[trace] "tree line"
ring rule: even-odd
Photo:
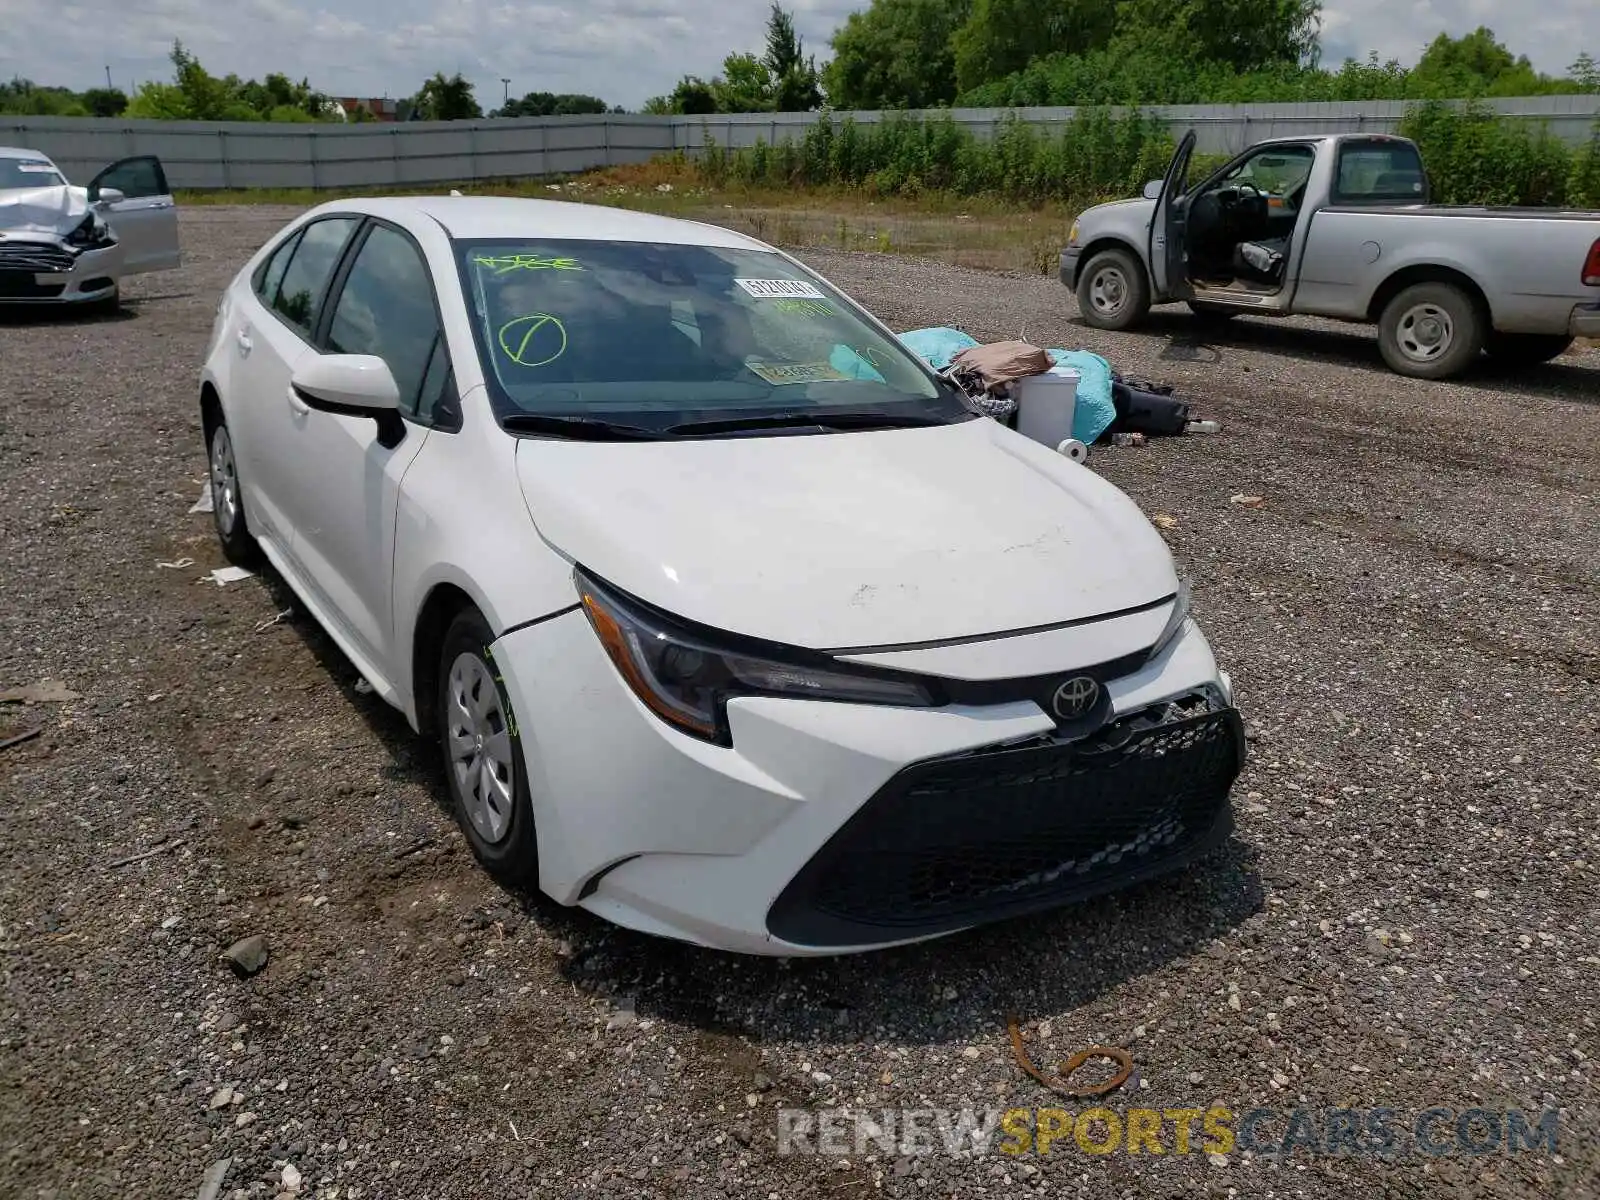
[[[1329,68],[1321,63],[1322,0],[871,0],[848,17],[831,38],[832,58],[820,68],[796,31],[791,13],[775,2],[770,7],[763,49],[730,53],[710,79],[686,74],[670,92],[648,100],[644,112],[701,114],[776,111],[930,109],[952,107],[1464,99],[1600,92],[1600,63],[1583,51],[1560,77],[1540,72],[1483,26],[1459,36],[1439,33],[1411,68],[1373,53]],[[78,93],[17,80],[0,85],[0,113],[214,120],[374,120],[365,108],[347,112],[305,81],[271,73],[260,81],[211,75],[181,43],[174,43],[172,81],[141,84],[131,98],[109,86]],[[398,119],[445,120],[625,111],[594,96],[530,92],[485,113],[468,79],[438,72],[396,105]]]
[[[872,0],[868,7],[850,15],[831,40],[834,56],[823,72],[823,84],[832,107],[865,110],[964,107],[1456,99],[1600,92],[1600,68],[1591,54],[1579,53],[1564,76],[1543,75],[1483,26],[1460,36],[1439,33],[1411,68],[1372,53],[1331,68],[1321,63],[1321,0]]]
[[[176,41],[169,57],[174,67],[172,80],[141,83],[131,97],[118,87],[92,88],[81,93],[62,87],[42,86],[20,77],[0,84],[0,114],[13,115],[225,121],[312,122],[325,121],[372,122],[379,118],[361,103],[347,109],[331,96],[312,87],[306,78],[297,82],[280,73],[267,74],[262,80],[212,75],[180,41]],[[595,96],[536,91],[509,100],[486,114],[475,96],[473,85],[458,73],[449,77],[438,71],[412,95],[396,100],[397,120],[445,120],[622,112]]]

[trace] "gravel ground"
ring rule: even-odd
[[[644,938],[493,886],[452,830],[436,765],[301,612],[271,576],[222,587],[197,579],[221,561],[207,516],[187,512],[204,479],[194,382],[218,289],[290,211],[203,209],[184,213],[185,268],[135,283],[120,319],[0,317],[0,689],[59,680],[75,699],[0,706],[0,738],[42,724],[43,736],[0,752],[0,1195],[192,1197],[212,1163],[231,1159],[221,1195],[365,1197],[1123,1196],[1595,1196],[1600,1165],[1594,1086],[1600,970],[1600,353],[1439,386],[1387,374],[1367,330],[1243,320],[1204,347],[1183,312],[1136,336],[1083,330],[1060,285],[890,257],[813,252],[811,260],[900,328],[955,321],[978,335],[1097,349],[1127,372],[1178,384],[1224,432],[1094,452],[1091,462],[1156,515],[1196,583],[1197,609],[1253,723],[1252,757],[1236,791],[1237,839],[1195,870],[1099,902],[906,950],[819,963],[740,959]],[[1011,1062],[1004,1019],[1012,1011],[1042,1064],[1098,1042],[1129,1048],[1139,1076],[1105,1101],[1113,1108],[1393,1107],[1402,1132],[1426,1108],[1561,1109],[1558,1152],[1422,1155],[1290,1153],[1173,1154],[1085,1154],[1068,1137],[1047,1156],[864,1153],[831,1158],[778,1154],[776,1109],[841,1104],[943,1108],[1050,1105],[1052,1096]],[[242,980],[220,958],[237,938],[266,937],[266,969]],[[1262,1142],[1285,1137],[1282,1116],[1261,1127]]]

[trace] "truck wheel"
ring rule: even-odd
[[[1234,306],[1205,301],[1191,300],[1186,302],[1188,307],[1195,316],[1207,322],[1219,322],[1227,320],[1239,315],[1239,310]]]
[[[1389,301],[1379,321],[1379,347],[1386,362],[1396,373],[1417,378],[1437,380],[1453,377],[1468,367],[1483,349],[1487,323],[1473,298],[1455,284],[1432,282],[1407,287]]]
[[[1514,365],[1534,365],[1548,361],[1566,352],[1575,340],[1569,335],[1517,334],[1491,332],[1486,338],[1484,350],[1496,360]]]
[[[1095,254],[1085,266],[1079,278],[1076,295],[1080,309],[1087,323],[1096,328],[1115,330],[1126,330],[1144,318],[1150,307],[1149,287],[1142,264],[1129,252],[1121,249],[1108,249]]]

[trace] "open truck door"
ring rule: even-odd
[[[89,201],[100,211],[117,238],[126,247],[122,273],[127,275],[178,268],[181,260],[176,206],[160,160],[153,156],[137,156],[111,163],[92,179],[87,188]]]
[[[1159,192],[1153,198],[1156,202],[1150,226],[1147,260],[1150,267],[1156,302],[1189,295],[1184,244],[1186,204],[1182,203],[1187,185],[1188,171],[1197,140],[1197,133],[1191,128],[1182,138],[1163,178]]]

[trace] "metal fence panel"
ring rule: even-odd
[[[563,175],[606,166],[643,162],[674,149],[697,155],[711,137],[719,146],[742,148],[801,138],[819,116],[815,113],[684,115],[607,114],[456,122],[290,125],[0,116],[0,143],[38,149],[53,157],[73,181],[84,182],[110,161],[144,153],[161,157],[174,188],[379,188]],[[1406,102],[1365,102],[1152,106],[1143,111],[1164,121],[1175,134],[1194,127],[1201,153],[1234,153],[1264,138],[1352,131],[1395,132],[1406,112]],[[1501,114],[1542,125],[1554,136],[1574,146],[1588,141],[1600,115],[1600,95],[1498,99],[1490,104]],[[870,124],[894,117],[946,116],[981,139],[990,137],[1008,109],[968,109],[921,113],[833,113],[832,118]],[[1056,131],[1081,114],[1073,107],[1012,109],[1020,120]]]

